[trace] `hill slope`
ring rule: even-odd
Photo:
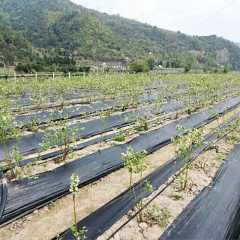
[[[15,31],[12,30],[5,21],[3,16],[0,15],[0,66],[11,65],[18,61],[25,61],[23,62],[31,61],[32,58],[36,58],[36,54],[33,53],[31,45],[27,40],[23,38],[23,36]]]
[[[173,32],[165,30],[135,21],[123,18],[118,16],[105,14],[76,5],[68,0],[0,0],[0,8],[5,18],[6,24],[16,33],[23,36],[26,42],[31,44],[41,59],[35,58],[37,62],[48,64],[56,63],[58,65],[75,64],[76,61],[81,61],[86,59],[94,61],[121,60],[128,58],[132,59],[143,58],[149,58],[149,53],[160,63],[175,67],[184,66],[189,62],[203,65],[230,64],[236,69],[240,69],[240,49],[233,43],[227,40],[213,36],[204,37],[188,36],[179,32]],[[8,57],[0,48],[0,52],[6,59]],[[21,60],[20,56],[16,58]]]

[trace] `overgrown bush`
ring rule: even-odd
[[[11,138],[17,137],[19,135],[19,131],[15,128],[13,119],[7,103],[3,101],[1,102],[0,100],[0,142],[3,142],[8,139]]]
[[[130,64],[129,69],[130,67],[130,72],[136,73],[147,72],[150,70],[149,66],[146,62],[142,61],[135,61],[137,62],[132,62],[134,63]]]

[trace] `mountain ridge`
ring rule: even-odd
[[[145,59],[152,57],[160,64],[172,67],[182,67],[188,64],[203,66],[215,66],[229,64],[235,69],[240,69],[240,48],[232,42],[214,35],[210,36],[191,36],[178,32],[166,30],[147,24],[121,17],[117,15],[111,15],[86,8],[75,4],[68,0],[33,0],[29,1],[25,0],[0,0],[0,16],[5,19],[5,25],[28,45],[29,49],[33,49],[26,58],[21,58],[20,54],[16,52],[16,56],[14,61],[5,61],[15,65],[18,62],[33,62],[39,65],[61,65],[78,64],[84,61],[115,61]],[[6,53],[2,53],[0,49],[0,54],[6,58]]]

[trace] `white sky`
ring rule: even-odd
[[[71,0],[74,2],[89,8],[95,9],[99,11],[111,14],[119,14],[125,17],[137,20],[166,29],[176,31],[178,30],[184,33],[195,35],[210,35],[215,34],[226,38],[236,42],[240,42],[240,0]]]

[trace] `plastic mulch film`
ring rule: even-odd
[[[145,184],[146,181],[152,185],[154,191],[158,189],[163,185],[167,183],[171,176],[177,173],[185,164],[195,160],[198,156],[208,149],[209,146],[218,141],[223,137],[213,131],[213,134],[209,134],[205,136],[203,145],[193,150],[191,156],[186,158],[178,157],[173,159],[169,161],[165,164],[157,169],[152,173],[134,185],[133,189],[131,188],[127,190],[112,200],[102,207],[101,207],[78,223],[79,230],[84,227],[88,230],[86,234],[87,239],[95,239],[101,235],[122,217],[128,213],[141,199],[148,197],[151,193],[146,191]],[[60,234],[60,239],[65,240],[74,240],[71,229],[67,229],[64,233]],[[239,114],[231,119],[228,123],[220,125],[217,129],[222,130],[226,129],[231,123],[235,121],[239,118]],[[198,239],[209,239],[207,238],[195,238]],[[181,237],[175,239],[186,239]],[[134,194],[132,193],[134,188]]]
[[[174,101],[164,105],[163,107],[144,107],[141,109],[133,111],[121,113],[121,114],[110,116],[103,119],[98,119],[92,120],[82,123],[77,123],[69,125],[68,127],[73,133],[73,131],[77,133],[76,138],[79,139],[85,139],[91,137],[119,128],[126,126],[132,123],[137,120],[138,116],[150,118],[154,115],[172,112],[183,108],[182,104]],[[12,139],[0,144],[0,161],[5,159],[5,155],[9,152],[11,152],[14,147],[17,146],[17,148],[22,155],[26,155],[36,153],[41,147],[41,142],[43,141],[45,133],[43,132],[39,132],[31,134],[20,137],[17,139]]]
[[[221,103],[214,106],[214,115],[211,109],[198,113],[180,120],[175,121],[160,128],[143,134],[137,137],[126,144],[114,146],[81,158],[57,168],[52,171],[42,173],[36,176],[37,178],[24,179],[8,183],[7,188],[8,192],[7,201],[5,206],[3,215],[0,221],[1,225],[19,216],[30,212],[39,207],[47,204],[51,201],[56,199],[68,193],[69,192],[70,176],[74,173],[78,175],[80,179],[80,187],[96,180],[103,176],[123,167],[123,162],[120,155],[128,150],[127,149],[130,145],[136,151],[146,150],[149,154],[169,143],[172,138],[180,134],[178,128],[179,125],[187,129],[190,129],[202,126],[213,120],[217,114],[223,113],[239,104],[239,98],[235,98]]]
[[[231,239],[239,239],[240,229],[240,154],[240,145],[237,145],[231,153],[220,170],[218,172],[212,183],[207,187],[205,187],[195,199],[190,203],[173,223],[160,238],[162,240],[184,239],[188,240],[197,239],[222,240]]]

